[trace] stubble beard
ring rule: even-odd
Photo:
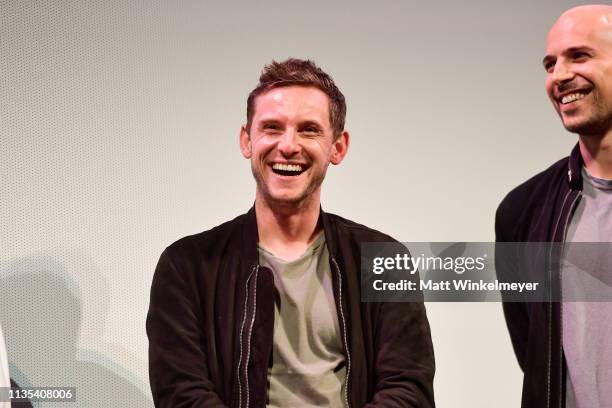
[[[597,93],[593,93],[593,99],[594,99],[591,113],[587,119],[574,124],[568,124],[562,119],[564,127],[570,132],[585,136],[603,136],[612,128],[612,106],[601,99]]]
[[[313,194],[322,184],[326,174],[327,168],[310,181],[306,188],[299,194],[297,196],[284,199],[280,199],[273,196],[269,190],[261,173],[255,169],[253,163],[251,163],[251,170],[256,182],[257,188],[261,193],[268,206],[272,208],[278,208],[279,210],[298,209],[305,207],[309,203],[312,198]]]

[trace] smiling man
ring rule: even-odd
[[[338,166],[349,151],[349,135],[344,129],[346,107],[343,95],[328,75],[310,61],[292,59],[267,65],[247,102],[247,121],[240,131],[240,146],[243,156],[249,160],[256,183],[255,205],[249,212],[208,231],[179,240],[167,248],[161,256],[153,280],[147,325],[151,389],[156,407],[433,407],[434,358],[428,323],[423,303],[361,303],[360,298],[360,242],[392,241],[389,236],[321,210],[321,186],[330,163]]]
[[[578,142],[568,158],[563,159],[510,192],[498,208],[496,219],[496,236],[498,241],[517,242],[612,242],[612,5],[590,5],[573,8],[562,14],[549,32],[543,65],[546,71],[546,91],[567,130],[578,135]],[[560,302],[542,303],[504,303],[504,310],[515,352],[524,375],[522,404],[524,408],[561,407],[612,407],[612,345],[608,337],[612,330],[612,303],[571,301],[572,284],[577,272],[567,263],[562,263],[561,280],[553,282],[554,286],[561,285]],[[602,254],[606,258],[596,260],[604,263],[611,255],[607,252]]]

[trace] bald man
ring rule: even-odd
[[[578,142],[570,155],[511,191],[500,204],[496,216],[496,240],[502,242],[612,242],[612,5],[590,5],[570,9],[561,15],[549,32],[543,64],[546,71],[546,91],[567,130],[578,135]],[[612,303],[571,301],[567,291],[573,286],[565,279],[576,275],[567,262],[561,262],[560,278],[553,278],[553,285],[563,283],[556,299],[548,303],[504,303],[504,313],[517,359],[524,373],[522,408],[549,408],[554,407],[581,408],[612,407],[612,341],[608,338],[612,331]],[[611,258],[609,250],[602,255]]]

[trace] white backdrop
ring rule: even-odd
[[[11,375],[24,386],[77,385],[78,406],[151,406],[147,369],[147,341],[144,326],[153,271],[162,248],[182,236],[208,229],[249,209],[255,194],[249,166],[238,150],[238,129],[245,119],[247,93],[255,86],[262,66],[274,59],[311,58],[333,76],[348,100],[347,128],[353,141],[345,163],[329,170],[323,193],[323,208],[388,233],[403,241],[492,241],[495,207],[510,189],[568,153],[577,138],[565,132],[544,94],[544,71],[541,66],[545,34],[558,15],[574,3],[567,1],[450,1],[313,2],[255,1],[244,4],[216,1],[0,1],[0,316],[9,354]],[[519,407],[521,380],[499,304],[427,304],[437,360],[436,397],[439,408]]]

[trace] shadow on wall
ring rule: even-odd
[[[0,268],[0,319],[3,328],[12,378],[22,386],[76,386],[77,403],[53,403],[54,407],[64,406],[73,408],[77,406],[92,407],[149,407],[153,405],[149,397],[137,386],[138,379],[116,363],[100,358],[89,358],[96,361],[83,361],[77,357],[79,336],[81,328],[82,304],[79,289],[73,279],[67,276],[62,265],[52,259],[42,258],[22,258]],[[106,316],[102,315],[98,317],[103,321]],[[34,407],[43,405],[34,403]],[[97,354],[89,352],[93,357]]]

